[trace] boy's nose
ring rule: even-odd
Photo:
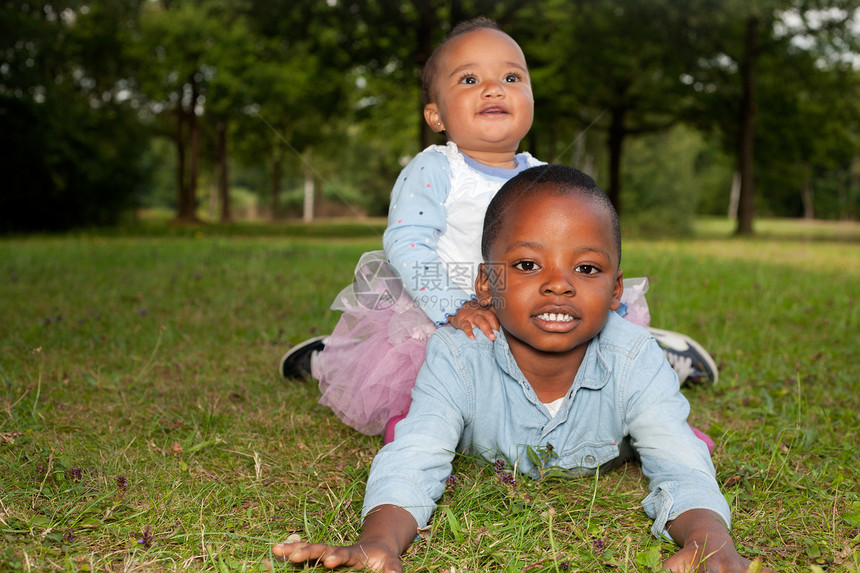
[[[576,291],[572,281],[570,280],[569,273],[562,269],[552,271],[547,275],[547,279],[543,286],[543,294],[568,295],[575,295]]]

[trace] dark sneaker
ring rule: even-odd
[[[698,343],[688,336],[678,333],[649,327],[648,331],[652,334],[663,351],[668,361],[677,374],[681,384],[690,383],[709,382],[716,385],[718,379],[718,368],[715,362],[708,352]]]
[[[280,371],[284,378],[290,379],[305,378],[312,376],[311,364],[316,355],[324,349],[327,336],[321,336],[309,339],[291,348],[282,358],[280,362]]]

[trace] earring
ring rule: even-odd
[[[441,126],[441,122],[436,122],[436,124],[434,124],[438,127]]]

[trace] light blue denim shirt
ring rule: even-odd
[[[418,375],[408,416],[396,426],[395,440],[380,450],[372,463],[362,515],[382,504],[401,506],[411,513],[421,528],[427,524],[445,488],[455,451],[474,455],[491,462],[502,458],[523,473],[535,476],[538,470],[526,455],[528,445],[537,450],[551,444],[557,457],[552,462],[572,475],[591,473],[619,458],[626,436],[638,455],[651,492],[642,502],[645,512],[654,520],[652,531],[656,537],[667,536],[666,523],[687,510],[702,508],[714,511],[730,524],[729,506],[720,491],[706,445],[694,435],[686,421],[690,406],[679,390],[678,379],[657,344],[646,330],[610,313],[605,328],[588,346],[584,360],[556,416],[551,416],[517,366],[502,332],[493,343],[476,329],[477,340],[471,340],[461,331],[445,326],[434,333],[428,343],[426,361]]]

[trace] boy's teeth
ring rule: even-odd
[[[567,314],[545,313],[538,316],[543,320],[550,321],[554,321],[565,322],[573,320],[572,316]]]

